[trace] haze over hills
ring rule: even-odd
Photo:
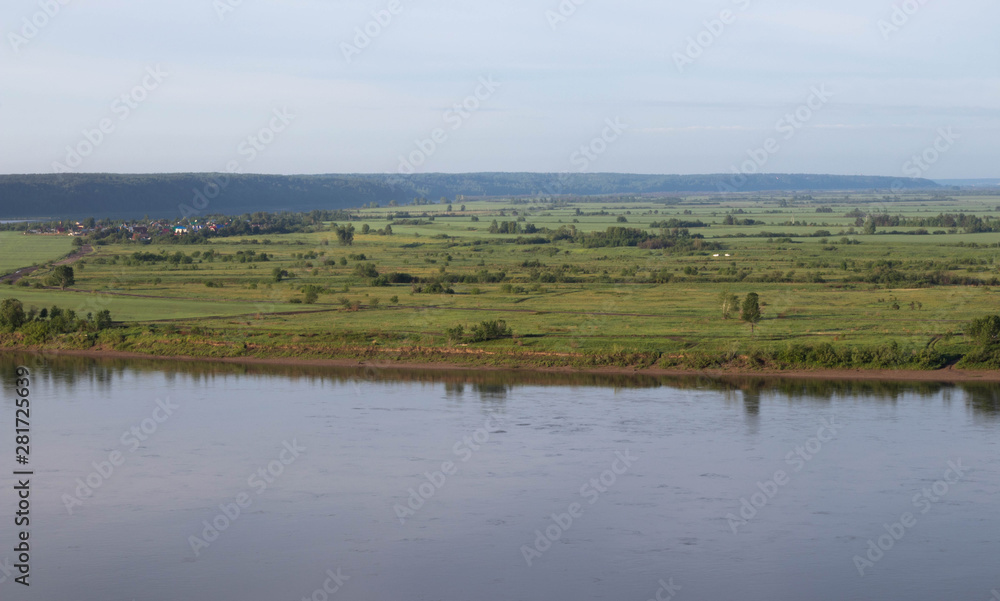
[[[254,212],[329,210],[359,207],[376,203],[386,207],[393,201],[403,207],[419,197],[430,200],[490,197],[583,196],[631,194],[727,193],[773,191],[877,191],[932,190],[940,188],[939,184],[927,179],[803,174],[713,175],[649,175],[608,173],[566,174],[549,173],[381,174],[276,175],[191,173],[183,174],[56,174],[0,175],[0,218],[137,218],[142,216],[176,218],[213,214],[239,214]]]
[[[981,178],[979,179],[943,179],[933,180],[937,183],[943,186],[954,186],[980,188],[993,188],[1000,187],[1000,179],[996,178]]]

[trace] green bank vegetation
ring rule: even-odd
[[[166,236],[142,243],[113,235],[86,239],[95,252],[73,264],[72,282],[45,266],[11,286],[0,286],[0,298],[19,298],[26,310],[58,304],[84,315],[109,308],[115,317],[113,336],[92,340],[54,332],[41,345],[54,348],[88,348],[170,355],[379,359],[515,366],[746,368],[997,368],[996,340],[984,339],[971,324],[1000,312],[1000,197],[986,193],[950,191],[881,196],[862,194],[764,194],[591,198],[540,197],[487,200],[456,198],[399,207],[368,207],[285,232],[269,231],[213,236]],[[0,343],[9,349],[38,345],[17,332],[0,333]],[[24,266],[52,260],[39,254],[20,258]]]

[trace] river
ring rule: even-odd
[[[1000,585],[996,559],[1000,554],[1000,389],[997,385],[682,379],[520,374],[499,372],[458,373],[249,367],[0,355],[3,492],[0,496],[0,594],[4,600],[354,600],[489,601],[595,599],[622,601],[740,599],[749,601],[879,599],[986,601]],[[30,367],[30,588],[15,583],[15,508],[14,449],[14,368],[21,363]]]

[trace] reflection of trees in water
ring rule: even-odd
[[[514,385],[503,383],[473,383],[473,391],[479,395],[481,401],[486,402],[504,402]]]
[[[504,401],[516,386],[576,386],[620,389],[639,388],[667,388],[679,390],[715,390],[735,402],[735,393],[740,392],[747,415],[760,415],[761,398],[766,395],[785,396],[788,400],[827,404],[835,398],[858,398],[895,403],[905,394],[930,395],[940,394],[947,401],[952,390],[964,391],[967,403],[975,413],[992,417],[1000,416],[1000,383],[957,383],[857,380],[813,380],[734,376],[712,378],[701,376],[654,376],[646,374],[613,374],[484,370],[434,370],[401,368],[388,364],[371,364],[354,367],[334,367],[303,365],[276,365],[144,359],[108,359],[87,357],[0,353],[0,384],[6,389],[13,387],[14,367],[18,365],[36,366],[33,377],[70,387],[85,381],[105,389],[126,372],[154,372],[162,376],[169,385],[182,377],[211,386],[218,376],[271,376],[321,383],[331,382],[356,385],[366,382],[416,382],[444,385],[447,396],[462,397],[468,384],[483,402]]]
[[[444,386],[446,397],[450,399],[461,400],[464,394],[465,388],[465,382],[445,382]]]
[[[966,403],[976,416],[986,418],[992,420],[1000,418],[1000,387],[983,383],[973,383],[963,386],[966,396]]]

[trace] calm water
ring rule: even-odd
[[[1000,391],[998,387],[845,383],[576,378],[491,374],[447,375],[380,371],[279,370],[21,358],[32,367],[31,589],[26,589],[1,572],[0,596],[6,600],[294,600],[303,599],[469,601],[592,599],[645,601],[654,597],[697,600],[987,600],[1000,585],[1000,444]],[[13,360],[0,356],[3,493],[0,497],[0,561],[13,562]],[[860,573],[856,562],[880,536],[887,549]],[[205,521],[221,527],[217,539]]]

